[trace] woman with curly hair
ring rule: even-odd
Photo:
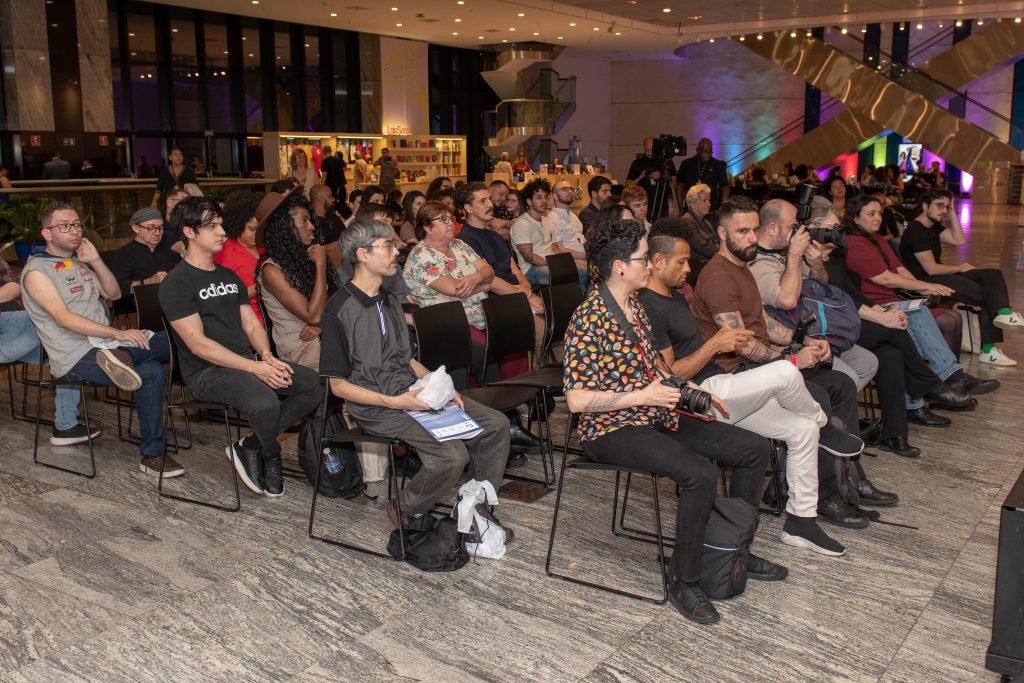
[[[250,302],[258,318],[263,322],[258,300],[256,281],[256,270],[264,249],[256,245],[256,234],[258,223],[255,213],[260,197],[252,192],[240,191],[232,194],[224,205],[223,214],[223,225],[227,238],[221,251],[214,254],[213,261],[232,270],[238,275],[246,286]]]
[[[450,177],[440,176],[435,178],[428,187],[426,194],[427,201],[435,201],[439,200],[439,194],[442,190],[451,189],[453,185]]]
[[[257,272],[261,296],[273,326],[272,335],[279,357],[316,370],[319,366],[320,350],[319,336],[321,316],[328,299],[338,288],[337,276],[333,268],[328,267],[326,253],[322,246],[314,243],[314,226],[311,219],[311,207],[308,201],[298,195],[287,198],[269,217],[263,235],[266,251]]]

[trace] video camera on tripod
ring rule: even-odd
[[[648,216],[655,218],[660,217],[664,214],[665,201],[669,195],[669,190],[674,169],[672,159],[676,156],[685,156],[687,152],[687,143],[685,137],[662,134],[653,139],[650,167],[660,173],[653,192],[650,196],[648,211]]]

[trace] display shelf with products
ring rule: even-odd
[[[388,147],[391,155],[399,165],[403,184],[427,181],[439,176],[465,180],[466,172],[466,138],[459,136],[404,136],[339,133],[304,133],[270,132],[263,135],[265,178],[278,179],[290,175],[290,158],[295,149],[304,149],[313,168],[318,174],[323,155],[323,146],[330,146],[334,152],[341,151],[347,166],[347,178],[351,183],[354,163],[363,154],[369,153],[373,162],[377,159],[382,148]],[[371,177],[375,176],[376,170],[371,167]]]

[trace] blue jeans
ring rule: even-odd
[[[956,372],[961,369],[931,314],[930,310],[923,306],[907,313],[908,330],[921,356],[928,361],[933,372],[944,381]]]
[[[540,266],[532,265],[524,274],[529,283],[534,286],[542,286],[550,284],[550,270],[545,266]]]
[[[27,363],[38,366],[40,355],[40,342],[34,327],[26,311],[21,310],[0,313],[0,363]],[[55,401],[56,406],[55,415],[64,415],[70,422],[70,428],[77,424],[79,391],[72,387],[57,387]]]
[[[169,358],[168,338],[164,332],[158,332],[150,340],[150,349],[130,347],[123,348],[133,357],[135,370],[142,380],[142,387],[134,393],[134,397],[140,424],[140,452],[143,457],[160,456],[164,450],[163,418],[164,414],[163,404],[165,385],[163,365]],[[112,386],[111,380],[96,364],[97,349],[93,348],[61,379],[85,380],[104,386]],[[68,417],[57,413],[57,429],[70,428],[75,423],[63,421]]]

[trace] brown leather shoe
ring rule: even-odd
[[[155,456],[149,457],[143,456],[140,460],[139,470],[146,474],[159,477],[160,473],[161,460],[161,456]],[[171,478],[181,476],[185,474],[185,469],[171,457],[169,455],[164,457],[164,469],[163,478]]]

